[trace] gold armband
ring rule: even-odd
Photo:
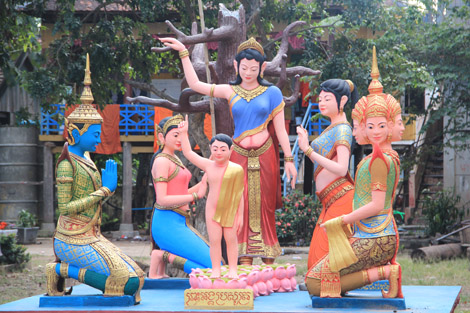
[[[111,192],[109,188],[103,186],[91,194],[91,195],[96,196],[104,197],[108,197],[114,194],[115,193]]]
[[[217,84],[212,84],[210,91],[210,97],[213,97],[214,96],[214,92],[216,85]]]
[[[294,162],[294,157],[292,156],[286,156],[288,157],[284,157],[284,161],[287,162]]]
[[[193,199],[194,202],[199,199],[197,193],[195,192],[192,193]]]
[[[187,49],[183,49],[185,50],[179,51],[179,56],[181,59],[185,57],[189,57],[189,51]]]
[[[308,158],[310,155],[314,150],[310,145],[309,147],[305,153],[305,154]]]
[[[62,183],[60,184],[67,183],[71,183],[73,182],[73,178],[71,177],[67,177],[63,176],[61,177],[57,177],[56,179],[57,183]]]

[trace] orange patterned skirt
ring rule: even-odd
[[[351,181],[344,177],[341,177],[334,181],[328,186],[321,191],[317,193],[318,199],[322,202],[323,208],[318,220],[312,236],[308,258],[308,270],[329,252],[328,240],[326,231],[320,227],[320,224],[334,218],[351,212],[354,194],[354,187]]]

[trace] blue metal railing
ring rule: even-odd
[[[330,121],[322,118],[317,119],[316,121],[312,121],[312,118],[315,114],[320,113],[317,103],[312,103],[310,102],[301,124],[308,132],[309,137],[310,136],[315,134],[319,135],[326,127],[330,125]],[[297,173],[299,169],[299,155],[298,138],[297,138],[292,149],[292,155],[294,158],[294,163]],[[288,183],[286,178],[286,174],[284,173],[282,178],[283,180],[283,196],[286,196],[288,188]]]
[[[153,106],[141,104],[120,104],[120,118],[119,125],[120,135],[154,135],[154,111]],[[65,104],[55,104],[50,106],[49,112],[42,110],[41,114],[40,129],[41,135],[61,135],[63,131],[65,108]]]
[[[43,109],[41,110],[40,131],[41,135],[53,135],[62,134],[63,131],[64,121],[65,104],[56,104],[50,106],[49,112]]]

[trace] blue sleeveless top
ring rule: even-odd
[[[247,137],[258,133],[266,129],[268,124],[274,117],[276,115],[283,110],[285,105],[283,99],[280,89],[275,86],[261,86],[260,86],[251,91],[247,92],[246,95],[239,93],[238,95],[235,89],[229,100],[229,103],[233,120],[235,125],[233,139],[238,142]]]

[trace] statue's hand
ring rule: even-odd
[[[301,126],[297,126],[296,130],[298,135],[298,143],[299,147],[302,151],[306,151],[304,150],[308,149],[309,144],[308,139],[308,134],[306,129],[305,129]]]
[[[203,198],[206,194],[207,188],[207,174],[204,174],[201,180],[197,194],[199,199]]]
[[[188,127],[189,123],[188,120],[188,115],[185,115],[185,121],[180,122],[178,126],[178,128],[181,134],[183,135],[187,135],[188,131]]]
[[[118,178],[117,173],[117,164],[114,160],[110,159],[106,161],[106,167],[105,169],[101,169],[102,173],[102,184],[103,186],[108,188],[111,192],[115,191],[117,187],[117,182]]]
[[[297,171],[293,162],[285,162],[284,166],[286,174],[286,177],[289,182],[290,179],[292,189],[295,189],[295,187],[297,176]]]
[[[182,51],[186,49],[186,47],[181,42],[174,38],[168,37],[166,38],[159,38],[159,39],[164,45],[173,49],[177,51]]]

